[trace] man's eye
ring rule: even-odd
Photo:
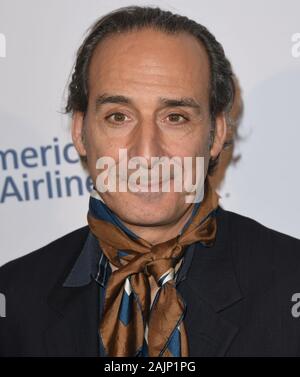
[[[105,117],[106,120],[112,121],[118,123],[120,123],[126,121],[126,118],[128,118],[125,114],[118,112],[114,113],[113,113]]]
[[[169,121],[172,123],[177,123],[188,120],[188,118],[180,114],[176,113],[171,113],[173,114],[169,114],[167,118],[169,118]]]

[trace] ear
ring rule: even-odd
[[[227,125],[226,118],[224,113],[222,113],[216,117],[215,124],[215,129],[213,142],[210,151],[210,156],[214,159],[218,157],[218,156],[221,152],[226,139],[227,131]]]
[[[84,137],[84,131],[85,133],[84,126],[85,128],[84,121],[84,114],[81,112],[77,111],[73,114],[72,121],[72,137],[73,143],[78,153],[82,156],[86,156],[86,151],[85,146],[83,141]]]

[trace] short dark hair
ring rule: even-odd
[[[170,34],[174,34],[182,32],[186,32],[198,39],[206,49],[209,58],[210,66],[210,90],[209,107],[212,124],[211,134],[213,139],[215,127],[215,122],[216,116],[222,112],[228,115],[232,106],[235,94],[235,90],[234,77],[230,62],[226,57],[222,46],[208,30],[206,27],[187,17],[163,10],[158,7],[127,6],[117,9],[105,15],[96,21],[90,28],[86,37],[77,52],[76,59],[71,79],[68,88],[68,96],[65,108],[65,113],[73,113],[76,111],[86,114],[88,103],[88,75],[91,59],[94,51],[98,44],[107,36],[128,31],[137,30],[148,27]],[[209,165],[208,174],[212,174],[218,162],[218,158],[213,160],[211,159]],[[227,141],[224,146],[231,144],[232,141]]]

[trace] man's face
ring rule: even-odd
[[[110,155],[119,164],[119,148],[126,148],[128,159],[138,156],[146,158],[149,170],[151,163],[151,157],[192,157],[201,156],[205,157],[205,173],[207,169],[209,157],[218,154],[221,148],[224,126],[223,118],[217,119],[218,135],[221,135],[211,150],[209,149],[211,124],[209,110],[209,93],[210,73],[208,56],[203,46],[193,37],[187,34],[170,35],[150,29],[145,29],[136,32],[132,32],[108,37],[97,46],[91,61],[89,72],[89,96],[87,112],[83,122],[82,114],[76,112],[73,121],[73,139],[79,153],[87,156],[88,168],[95,185],[97,177],[100,172],[96,167],[96,161],[101,157]],[[186,192],[175,192],[172,183],[170,192],[120,192],[104,192],[101,196],[110,208],[125,222],[136,225],[158,225],[175,223],[183,215],[190,205],[185,202]],[[188,98],[191,106],[179,105],[162,99],[175,100]],[[108,96],[123,96],[120,101],[102,101]],[[84,133],[85,144],[81,142]]]

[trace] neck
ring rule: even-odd
[[[179,220],[177,219],[167,224],[152,226],[135,225],[122,221],[126,227],[132,231],[140,237],[147,241],[153,245],[169,240],[177,236],[191,216],[194,206],[190,205],[188,208],[180,218]]]

